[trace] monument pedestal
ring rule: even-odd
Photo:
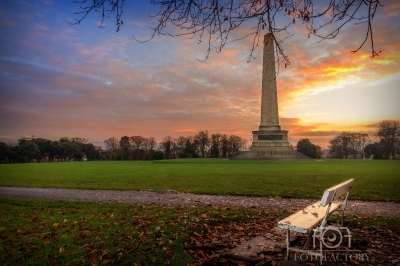
[[[242,152],[236,156],[232,157],[231,160],[310,160],[311,158],[294,150],[290,145],[288,141],[288,131],[284,130],[270,130],[268,131],[253,131],[253,141],[249,151]]]
[[[265,151],[266,149],[280,151],[278,150],[286,151],[289,146],[290,148],[290,145],[288,141],[288,131],[282,130],[272,130],[270,131],[253,131],[253,140],[252,145],[250,149],[252,151]]]

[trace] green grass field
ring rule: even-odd
[[[261,233],[270,232],[278,220],[289,215],[285,213],[278,213],[248,209],[177,207],[168,207],[133,205],[127,204],[59,201],[48,201],[0,198],[0,261],[5,265],[189,265],[194,265],[195,261],[185,244],[190,240],[204,242],[215,246],[222,245],[236,246],[244,236],[253,237],[255,232]],[[345,225],[358,230],[352,237],[352,244],[366,239],[377,230],[386,230],[400,235],[400,219],[384,217],[361,217],[346,215]],[[338,217],[331,217],[330,221],[337,221]],[[381,265],[389,265],[391,259]],[[193,250],[202,254],[204,250]],[[284,252],[278,254],[282,260]],[[385,238],[385,234],[379,238]]]
[[[8,164],[0,165],[0,186],[43,187],[64,188],[99,189],[130,190],[153,189],[157,191],[176,190],[193,193],[262,196],[273,196],[303,198],[319,198],[326,188],[351,178],[356,179],[349,199],[392,201],[400,202],[400,161],[356,160],[296,161],[233,161],[217,159],[181,159],[149,162],[136,161],[51,163],[25,164]]]

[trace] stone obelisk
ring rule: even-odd
[[[260,131],[267,130],[280,130],[279,122],[278,109],[277,91],[276,78],[275,61],[274,52],[274,46],[273,41],[269,33],[264,36],[263,64],[262,79],[262,89],[261,112],[261,120],[259,129]]]
[[[250,151],[244,152],[232,158],[232,159],[257,160],[263,159],[268,160],[303,159],[311,159],[293,150],[288,141],[288,131],[281,129],[279,122],[277,88],[276,77],[275,62],[274,41],[270,33],[264,36],[263,61],[262,84],[261,111],[261,116],[259,130],[257,131],[253,131],[253,139]]]

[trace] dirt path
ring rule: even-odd
[[[21,198],[52,200],[73,200],[84,201],[107,202],[118,202],[136,204],[148,204],[166,206],[191,206],[214,207],[234,207],[264,209],[284,211],[296,211],[316,201],[315,199],[291,199],[279,198],[257,197],[229,196],[180,193],[170,191],[163,193],[159,193],[151,191],[124,191],[102,190],[64,189],[42,188],[0,187],[0,197]],[[400,203],[388,202],[377,202],[355,201],[349,200],[346,212],[354,214],[365,215],[400,217]]]

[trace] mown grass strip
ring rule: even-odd
[[[400,161],[354,160],[298,161],[233,161],[217,159],[181,159],[175,160],[148,162],[129,161],[105,162],[85,162],[34,164],[18,164],[0,165],[0,186],[48,187],[57,188],[103,189],[128,190],[153,189],[157,191],[178,190],[192,193],[232,195],[273,196],[301,198],[320,198],[324,189],[351,178],[355,178],[355,184],[350,196],[351,199],[390,201],[400,201],[400,195],[398,191],[400,182]]]
[[[257,234],[252,228],[246,228],[250,225],[265,233],[274,228],[277,220],[287,217],[287,213],[272,213],[265,211],[222,208],[170,207],[164,207],[108,203],[104,203],[10,199],[0,198],[0,257],[0,261],[6,265],[114,265],[185,265],[195,263],[194,259],[185,245],[189,239],[198,238],[197,242],[227,239],[222,244],[234,246],[240,244],[244,237],[251,238],[250,232]],[[380,228],[384,230],[390,230],[399,234],[400,218],[368,217],[358,217],[346,215],[345,225],[354,230],[358,228],[363,228],[358,237],[370,242],[368,226],[373,230]],[[214,231],[221,231],[216,236]]]
[[[0,260],[7,265],[21,264],[26,265],[39,265],[113,264],[133,265],[135,262],[139,265],[186,265],[194,262],[193,258],[187,254],[184,248],[184,243],[193,231],[193,224],[223,224],[231,220],[248,219],[256,213],[255,211],[207,209],[201,209],[193,207],[160,207],[122,204],[56,201],[42,201],[11,199],[0,199]]]

